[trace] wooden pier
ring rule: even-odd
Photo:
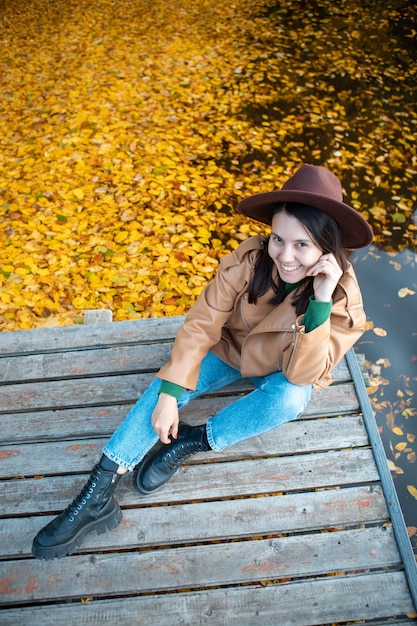
[[[102,446],[169,355],[171,344],[182,318],[169,318],[0,333],[0,490],[0,625],[69,626],[88,624],[159,626],[194,625],[235,626],[308,626],[330,624],[416,624],[417,570],[354,351],[336,368],[334,385],[314,395],[302,417],[265,435],[234,446],[220,453],[207,453],[194,456],[161,491],[143,498],[133,487],[131,473],[121,480],[116,496],[123,510],[123,524],[107,534],[89,537],[77,554],[60,560],[38,561],[31,556],[31,542],[38,530],[71,502],[101,454]],[[212,396],[195,401],[180,415],[182,420],[196,425],[252,387],[244,380]]]

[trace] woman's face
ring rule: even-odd
[[[302,223],[295,217],[286,213],[285,211],[281,211],[273,216],[272,223],[272,232],[269,240],[268,251],[269,255],[276,265],[280,277],[284,282],[294,284],[306,277],[307,273],[319,260],[323,252],[312,239],[311,236]]]

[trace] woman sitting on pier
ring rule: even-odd
[[[221,259],[218,272],[190,310],[175,340],[170,360],[160,371],[107,443],[85,486],[68,507],[37,534],[31,550],[36,558],[50,559],[72,554],[90,531],[101,533],[114,528],[121,520],[122,514],[113,494],[122,475],[140,464],[133,481],[140,493],[149,494],[162,487],[190,455],[210,450],[219,451],[238,442],[261,434],[301,415],[309,400],[312,387],[323,388],[332,382],[331,371],[364,331],[365,321],[361,294],[353,269],[346,256],[345,249],[365,247],[372,242],[372,229],[359,213],[343,202],[341,182],[323,166],[303,165],[279,190],[255,195],[243,200],[237,207],[239,212],[271,226],[271,234],[266,238],[259,236],[249,238],[234,251]],[[206,423],[195,427],[179,423],[179,410],[195,398],[230,384],[242,377],[252,378],[254,390],[207,419]],[[155,446],[159,439],[165,446]]]

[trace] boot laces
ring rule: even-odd
[[[166,453],[165,461],[169,467],[174,468],[180,463],[186,459],[190,456],[200,451],[205,451],[205,446],[201,442],[195,441],[191,441],[181,444],[173,450]]]
[[[82,511],[83,507],[87,504],[87,502],[91,497],[97,485],[97,480],[99,476],[100,472],[99,468],[96,466],[93,470],[88,481],[86,483],[78,495],[74,499],[70,505],[67,508],[65,512],[68,514],[70,522],[73,522],[78,514]]]

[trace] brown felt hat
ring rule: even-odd
[[[360,248],[369,245],[373,239],[373,233],[369,224],[355,209],[344,203],[341,183],[335,175],[325,168],[304,163],[296,172],[283,186],[281,190],[262,193],[251,196],[241,201],[237,207],[238,212],[261,222],[271,225],[274,212],[278,203],[289,202],[305,204],[324,211],[334,218],[340,229],[343,248]]]

